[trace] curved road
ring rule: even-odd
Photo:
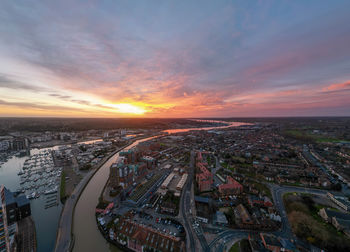
[[[275,184],[268,184],[271,190],[273,198],[276,208],[280,213],[282,222],[281,230],[270,233],[276,234],[275,235],[290,239],[297,239],[294,235],[290,226],[283,202],[283,194],[293,192],[321,195],[325,196],[328,191],[319,189],[298,187],[290,186],[279,186]],[[220,233],[214,240],[210,242],[209,246],[211,251],[223,251],[223,246],[217,247],[220,240],[224,240],[224,242],[229,241],[238,237],[243,238],[247,237],[250,232],[254,232],[251,230],[239,230],[231,229],[227,228],[226,230]]]

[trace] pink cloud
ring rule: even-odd
[[[328,86],[322,89],[322,90],[326,92],[327,91],[335,91],[339,90],[350,89],[350,81],[346,81],[348,82],[340,83],[335,83]]]

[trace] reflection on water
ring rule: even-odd
[[[226,124],[226,125],[214,127],[193,128],[179,129],[172,129],[164,130],[163,132],[170,134],[185,132],[192,131],[204,130],[223,129],[231,127],[236,127],[244,125],[250,125],[249,123],[235,122],[214,121],[201,120],[197,120],[200,121],[204,121],[211,122],[222,123]]]

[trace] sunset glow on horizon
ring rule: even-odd
[[[143,1],[136,3],[132,1],[61,1],[49,2],[4,0],[0,12],[0,116],[108,117],[237,117],[276,116],[350,116],[350,110],[350,1],[184,1],[180,2],[162,1]]]

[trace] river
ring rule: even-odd
[[[99,169],[86,186],[77,203],[74,213],[73,235],[75,239],[73,252],[115,251],[121,251],[114,246],[106,241],[99,231],[95,218],[95,208],[98,203],[98,199],[108,179],[109,173],[109,168],[112,163],[116,161],[119,156],[118,152],[112,157]],[[172,129],[163,131],[163,133],[173,134],[174,133],[186,132],[194,130],[206,130],[221,129],[231,127],[235,127],[248,124],[244,123],[234,122],[228,125],[216,127],[179,129]],[[156,137],[151,137],[149,138],[143,139],[136,141],[125,149],[129,149],[142,142]]]

